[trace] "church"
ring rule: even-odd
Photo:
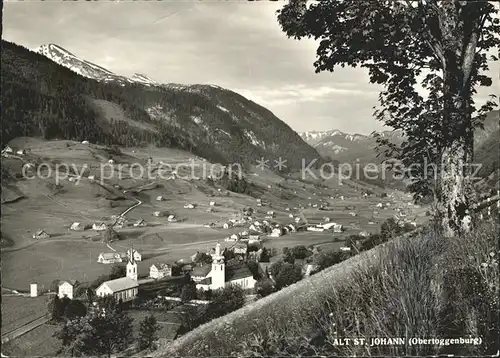
[[[216,246],[215,253],[213,256],[212,264],[204,264],[206,265],[196,267],[191,274],[192,279],[196,284],[196,288],[206,291],[207,290],[217,290],[232,285],[237,285],[244,289],[253,289],[257,281],[254,279],[252,274],[245,263],[230,266],[226,266],[224,257],[221,253],[221,248],[219,242]]]
[[[134,255],[129,255],[126,270],[126,277],[122,277],[117,279],[103,282],[96,290],[96,294],[98,297],[113,296],[117,302],[126,302],[131,301],[138,295],[138,275],[137,264]]]

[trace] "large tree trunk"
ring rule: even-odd
[[[473,224],[473,185],[471,176],[473,156],[473,129],[470,106],[471,94],[471,77],[474,72],[474,60],[476,53],[476,48],[482,24],[481,9],[474,11],[470,10],[470,16],[465,24],[459,14],[465,4],[457,7],[457,0],[448,0],[441,3],[439,14],[440,41],[436,48],[436,54],[441,60],[443,75],[443,94],[444,104],[442,128],[443,142],[437,145],[441,145],[441,163],[438,190],[438,208],[439,221],[444,235],[448,237],[464,234],[471,231]]]
[[[473,155],[473,129],[469,107],[469,98],[464,93],[462,86],[457,86],[456,76],[449,85],[444,87],[448,90],[445,101],[443,117],[443,129],[445,133],[442,150],[439,182],[438,207],[439,219],[443,233],[447,237],[464,234],[470,232],[473,224],[472,217],[473,185],[471,176]]]

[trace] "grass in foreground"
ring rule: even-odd
[[[412,356],[446,354],[483,356],[495,354],[498,349],[499,326],[498,224],[484,222],[474,234],[467,237],[446,240],[430,232],[410,239],[396,240],[348,260],[227,316],[204,325],[176,341],[166,350],[157,353],[161,356],[310,356],[314,355],[359,356]],[[411,338],[482,338],[481,344],[448,345],[444,344],[375,346],[363,345],[337,346],[334,338],[365,338],[369,345],[370,337],[402,337],[406,342]]]

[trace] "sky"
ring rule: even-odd
[[[139,72],[161,83],[178,83],[189,84],[200,83],[215,84],[237,92],[267,108],[296,131],[339,129],[346,132],[367,134],[375,130],[385,129],[373,117],[373,107],[377,105],[379,86],[369,83],[367,74],[363,69],[341,68],[332,73],[315,73],[313,64],[315,60],[317,44],[314,40],[289,40],[281,30],[276,18],[276,11],[283,6],[283,2],[209,1],[162,1],[158,2],[136,1],[100,2],[44,1],[6,1],[3,6],[3,38],[32,49],[44,44],[55,43],[81,58],[104,67],[117,74],[128,76]],[[492,92],[498,92],[498,82],[495,86],[479,93],[483,97]],[[500,69],[497,64],[495,74]]]

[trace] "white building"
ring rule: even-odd
[[[58,286],[58,294],[59,298],[67,297],[68,298],[72,300],[74,296],[73,292],[77,284],[77,280],[71,280],[67,281],[61,281]]]
[[[163,263],[157,263],[150,266],[150,271],[149,276],[150,278],[159,279],[172,276],[172,268],[170,265]]]
[[[115,299],[117,301],[127,302],[133,300],[137,296],[138,292],[138,285],[137,281],[129,277],[123,277],[113,280],[107,281],[101,284],[96,290],[96,295],[99,297],[111,296],[112,295]]]
[[[33,235],[33,239],[45,239],[50,238],[50,235],[48,234],[43,230],[39,230]]]
[[[13,149],[9,146],[6,146],[2,151],[1,153],[4,154],[11,154],[13,153]]]
[[[308,226],[307,229],[307,231],[319,232],[323,232],[325,229],[323,227],[313,226]]]
[[[195,207],[195,205],[193,204],[188,204],[184,205],[184,208],[187,209],[194,209]]]
[[[113,253],[100,253],[97,260],[98,263],[107,264],[117,263],[121,263],[122,262],[122,258],[120,254],[115,252],[111,252]]]
[[[137,250],[133,249],[128,249],[127,254],[127,258],[129,258],[129,259],[133,256],[134,261],[138,261],[138,262],[142,261],[142,256]]]
[[[271,233],[271,234],[268,235],[271,237],[278,237],[282,236],[283,232],[281,228],[274,228]]]
[[[226,267],[223,257],[220,250],[220,244],[217,244],[213,261],[211,266],[207,265],[195,268],[191,276],[196,283],[197,289],[208,290],[217,290],[232,285],[238,285],[244,289],[253,289],[256,282],[246,264],[240,264]]]
[[[107,229],[107,225],[105,223],[101,222],[97,222],[92,225],[92,229],[96,231],[103,231]]]
[[[133,226],[136,227],[143,227],[147,226],[147,224],[144,219],[140,219],[134,223]]]
[[[164,201],[165,200],[163,196],[157,196],[156,201]]]
[[[126,267],[126,276],[129,278],[135,280],[133,281],[137,281],[138,277],[138,268],[134,255],[132,255],[128,257],[128,259]]]
[[[31,283],[30,286],[30,297],[37,297],[39,292],[38,289],[38,284],[36,283]]]
[[[83,231],[85,229],[84,225],[79,222],[75,222],[71,225],[70,229],[76,231]]]

